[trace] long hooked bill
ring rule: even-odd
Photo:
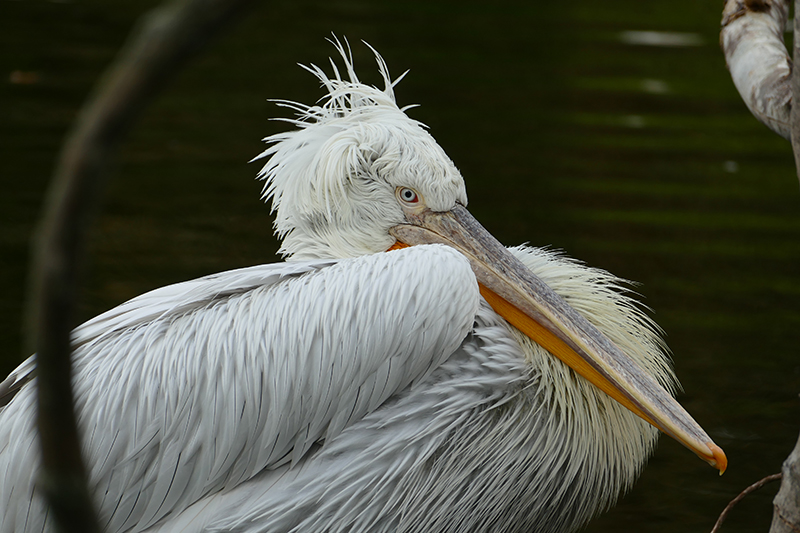
[[[434,212],[429,209],[407,217],[408,223],[391,228],[390,232],[399,242],[392,248],[423,244],[444,244],[455,248],[468,258],[479,282],[481,293],[490,305],[511,324],[625,407],[652,425],[684,445],[722,473],[728,464],[725,454],[672,396],[606,337],[518,260],[470,215],[464,206],[458,205],[449,212]]]

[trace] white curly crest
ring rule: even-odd
[[[405,74],[392,81],[385,62],[378,52],[367,44],[374,53],[384,85],[382,89],[362,83],[356,74],[350,47],[334,38],[332,42],[344,62],[343,73],[331,59],[333,74],[329,77],[320,67],[300,65],[318,78],[327,93],[315,106],[277,99],[278,105],[296,111],[297,119],[279,119],[298,127],[263,139],[271,145],[255,159],[270,158],[257,177],[265,180],[262,198],[271,201],[275,218],[276,235],[284,241],[280,252],[294,259],[344,257],[385,250],[393,241],[386,231],[391,223],[399,222],[391,209],[395,187],[400,185],[427,189],[426,200],[429,206],[446,210],[456,201],[466,204],[466,193],[460,173],[421,123],[407,116],[404,111],[412,106],[401,108],[396,104],[393,88]]]

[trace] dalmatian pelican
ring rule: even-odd
[[[465,180],[423,125],[409,117],[395,102],[393,81],[381,56],[374,52],[385,88],[364,85],[355,74],[350,47],[334,42],[345,68],[332,61],[333,74],[308,66],[328,92],[315,106],[279,101],[298,115],[288,121],[295,129],[268,137],[263,159],[264,197],[271,202],[285,262],[238,269],[160,288],[129,301],[77,327],[73,334],[73,379],[84,458],[100,523],[106,532],[569,532],[581,527],[633,484],[662,431],[722,472],[726,456],[673,398],[676,380],[658,330],[616,277],[544,249],[502,246],[468,213]],[[0,384],[0,533],[53,531],[53,525],[35,481],[40,468],[34,421],[36,383],[34,355]]]

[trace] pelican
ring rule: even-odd
[[[329,76],[318,66],[307,67],[328,91],[316,106],[280,101],[296,113],[293,130],[268,137],[261,174],[286,261],[225,272],[161,288],[128,301],[73,330],[73,379],[77,414],[91,491],[103,529],[108,532],[563,532],[579,529],[632,485],[654,447],[660,429],[722,472],[727,463],[723,452],[673,398],[676,380],[658,330],[616,277],[544,249],[502,246],[468,213],[464,179],[424,126],[396,105],[389,69],[373,49],[385,88],[366,85],[357,78],[349,46],[334,42],[345,67]],[[0,384],[0,532],[50,532],[53,527],[35,482],[40,467],[34,424],[35,360],[32,356]]]

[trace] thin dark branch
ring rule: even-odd
[[[781,479],[782,475],[779,473],[768,476],[749,486],[745,489],[726,506],[720,515],[711,532],[712,533],[717,533],[733,507],[749,494],[761,488],[768,483]]]
[[[37,353],[38,421],[43,468],[40,484],[60,531],[99,532],[86,486],[74,413],[70,374],[70,343],[78,267],[93,206],[102,184],[107,161],[111,158],[124,135],[143,107],[191,55],[198,50],[250,0],[182,0],[166,4],[146,15],[128,43],[100,82],[84,107],[61,153],[45,203],[45,210],[34,252],[28,326],[28,348]]]

